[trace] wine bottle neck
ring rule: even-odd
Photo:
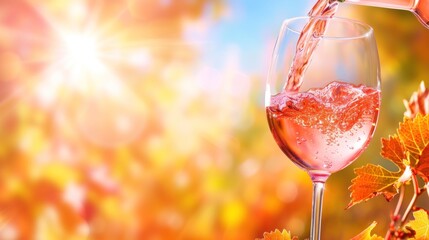
[[[408,10],[414,10],[417,4],[418,0],[345,0],[346,3],[358,4],[359,5],[371,6],[387,8],[395,9]]]

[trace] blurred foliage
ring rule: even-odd
[[[273,141],[267,130],[264,111],[260,102],[260,79],[248,77],[232,64],[222,70],[199,64],[200,46],[183,41],[182,33],[201,17],[218,18],[225,3],[214,1],[130,1],[125,6],[123,1],[83,1],[0,1],[0,44],[2,63],[1,127],[0,157],[1,161],[0,239],[178,239],[251,239],[280,222],[305,230],[297,212],[306,208],[296,197],[309,197],[305,190],[302,194],[296,181],[307,176],[300,172],[286,174],[282,169],[292,167],[278,152],[272,151]],[[82,41],[69,52],[64,52],[63,33],[68,31],[75,33],[96,32],[102,39],[100,46],[107,70],[101,69]],[[300,206],[287,211],[286,204]],[[295,218],[285,218],[286,213]]]
[[[225,66],[220,68],[201,62],[204,44],[188,42],[183,36],[184,32],[210,29],[203,21],[217,21],[228,8],[229,2],[218,0],[179,1],[133,0],[76,0],[70,1],[0,0],[0,190],[0,239],[254,239],[275,228],[285,228],[300,236],[306,236],[309,231],[311,198],[311,185],[309,177],[285,158],[270,135],[262,102],[264,74],[249,76],[225,52]],[[426,76],[424,72],[429,60],[425,50],[429,31],[425,31],[411,14],[388,10],[355,7],[358,11],[354,16],[374,26],[380,50],[383,73],[383,110],[374,143],[360,160],[328,180],[324,209],[324,235],[334,239],[343,239],[355,235],[372,221],[377,220],[380,226],[387,225],[389,212],[384,201],[376,201],[344,211],[349,199],[347,188],[353,175],[353,168],[370,161],[377,163],[379,149],[377,140],[392,133],[403,115],[402,99],[407,97]],[[63,32],[84,32],[89,30],[100,38],[103,67],[87,72],[90,65],[99,66],[91,52],[70,52],[70,58],[63,59]],[[338,230],[338,222],[350,223]]]

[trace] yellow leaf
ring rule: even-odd
[[[413,167],[419,162],[417,162],[426,146],[429,144],[429,115],[424,115],[418,114],[414,119],[410,119],[406,118],[403,123],[400,123],[398,131],[398,135],[401,140],[402,141],[406,151],[410,153],[415,162],[411,162],[411,166]]]
[[[410,221],[406,226],[410,227],[415,231],[416,231],[415,239],[418,240],[428,240],[429,238],[429,218],[428,214],[425,210],[421,209],[421,210],[413,212],[413,215],[415,220]]]
[[[262,239],[257,239],[260,240],[298,240],[298,238],[296,237],[291,238],[290,232],[289,232],[285,230],[284,229],[281,233],[277,228],[275,231],[269,232],[265,232],[264,234],[264,238]]]
[[[383,240],[383,238],[379,236],[375,235],[372,235],[371,237],[371,232],[376,225],[378,223],[374,221],[369,227],[359,234],[351,239],[352,240]]]
[[[355,169],[355,174],[358,176],[352,180],[352,185],[348,188],[351,192],[351,200],[347,208],[349,208],[356,204],[370,199],[378,195],[383,194],[387,201],[389,201],[398,193],[397,186],[398,180],[402,175],[401,171],[397,172],[392,172],[380,166],[369,164],[368,165]]]

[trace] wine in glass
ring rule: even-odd
[[[329,176],[351,164],[367,147],[373,135],[379,114],[380,101],[380,77],[378,53],[372,27],[351,19],[322,17],[300,17],[287,20],[283,23],[275,46],[267,82],[265,99],[267,119],[272,133],[279,147],[293,163],[307,171],[313,182],[313,195],[310,240],[320,239],[322,205],[324,186]]]

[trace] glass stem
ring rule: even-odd
[[[310,240],[320,240],[321,232],[322,207],[323,203],[323,196],[325,183],[323,182],[313,182],[313,191],[312,208],[311,225]]]

